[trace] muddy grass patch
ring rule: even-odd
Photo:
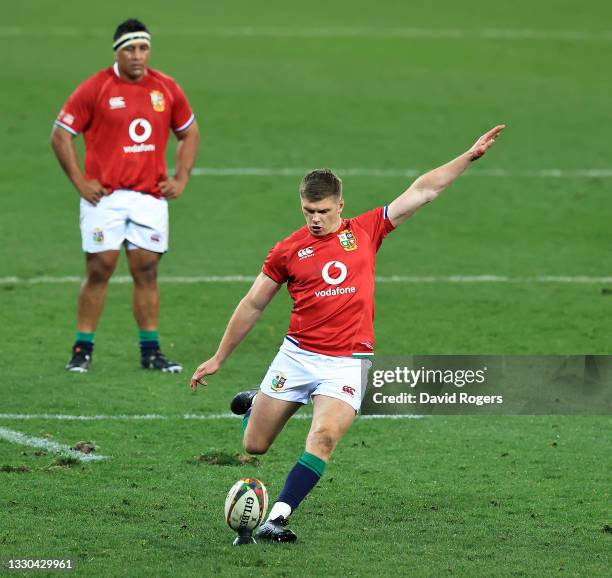
[[[71,449],[87,454],[96,453],[96,447],[94,443],[86,441],[78,441]]]
[[[32,471],[26,466],[22,465],[18,466],[8,465],[1,465],[0,468],[0,473],[28,473]]]
[[[240,466],[247,465],[258,466],[260,461],[255,457],[247,454],[234,453],[218,450],[212,450],[194,457],[193,462],[197,464],[228,466]]]
[[[69,456],[59,456],[49,465],[49,469],[70,468],[81,465],[81,461],[77,457]]]

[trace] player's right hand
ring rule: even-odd
[[[193,391],[197,390],[198,385],[202,385],[206,386],[207,382],[204,380],[204,376],[214,374],[220,369],[221,365],[214,355],[213,357],[199,365],[193,375],[191,379],[191,387]]]
[[[103,196],[110,194],[110,191],[104,187],[95,179],[91,180],[86,180],[78,186],[78,189],[80,196],[95,206]]]

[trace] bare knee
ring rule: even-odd
[[[245,434],[243,441],[243,446],[246,452],[253,455],[264,455],[268,450],[271,445],[264,440],[251,437]]]
[[[306,445],[307,451],[316,455],[329,458],[333,452],[337,444],[339,437],[334,431],[328,428],[318,428],[308,434]]]
[[[157,281],[157,272],[158,260],[156,259],[134,264],[130,264],[130,272],[136,285],[151,286],[155,286]]]
[[[101,260],[93,260],[87,263],[87,283],[91,285],[104,285],[108,283],[115,269],[115,262],[99,259]]]

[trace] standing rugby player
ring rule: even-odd
[[[129,19],[118,26],[113,37],[114,65],[99,72],[82,83],[67,100],[55,122],[51,138],[51,144],[61,166],[80,195],[80,223],[82,246],[86,259],[86,277],[79,294],[75,343],[66,369],[73,372],[87,372],[91,365],[96,327],[104,305],[107,286],[117,264],[121,248],[125,247],[130,272],[133,279],[133,313],[138,325],[142,368],[174,373],[180,372],[183,366],[167,359],[160,350],[158,325],[160,301],[157,279],[158,263],[168,247],[168,201],[180,197],[186,187],[197,152],[199,135],[193,112],[181,87],[170,77],[149,67],[151,37],[146,27],[139,20]],[[175,176],[166,175],[165,154],[170,130],[178,139]],[[73,139],[82,132],[85,144],[85,172],[80,168]]]
[[[352,423],[360,406],[365,387],[362,383],[362,357],[373,354],[373,333],[375,266],[376,255],[384,238],[424,205],[434,199],[494,144],[505,125],[499,125],[487,132],[465,153],[448,163],[421,176],[403,193],[387,206],[374,209],[351,219],[342,219],[343,201],[341,180],[330,169],[316,170],[305,175],[300,187],[301,206],[306,220],[306,225],[273,247],[268,256],[258,277],[231,317],[216,353],[196,369],[191,381],[192,388],[205,383],[204,376],[216,373],[260,317],[265,308],[285,281],[294,303],[288,332],[259,389],[238,394],[232,402],[232,411],[246,416],[243,420],[243,443],[247,452],[260,455],[267,451],[290,417],[303,405],[312,399],[313,417],[304,452],[288,475],[284,487],[265,522],[257,532],[257,537],[280,542],[295,541],[296,535],[287,526],[289,516],[318,482],[337,444]]]

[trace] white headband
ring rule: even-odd
[[[151,37],[149,33],[144,31],[138,31],[136,32],[129,32],[124,34],[113,42],[113,49],[115,52],[124,47],[131,44],[138,43],[144,43],[150,46],[151,42]]]

